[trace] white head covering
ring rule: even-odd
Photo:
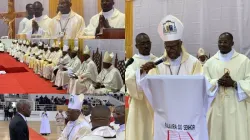
[[[113,53],[109,54],[109,52],[105,52],[103,60],[103,62],[112,64],[113,59],[114,55]]]
[[[50,45],[46,44],[45,43],[44,48],[48,48],[49,46]]]
[[[26,40],[22,40],[24,41],[21,43],[26,44]]]
[[[38,43],[39,48],[40,47],[44,44],[40,41],[39,43]]]
[[[197,51],[198,57],[199,57],[203,55],[205,55],[205,50],[203,48],[199,48],[198,53]]]
[[[78,46],[75,46],[73,50],[74,51],[78,51],[79,50]]]
[[[182,38],[184,27],[181,21],[177,18],[171,15],[167,15],[169,16],[164,17],[160,23],[158,27],[158,33],[162,40],[165,41],[171,41],[178,40],[182,39]]]
[[[69,104],[68,103],[68,108],[71,109],[81,110],[82,108],[83,101],[84,99],[84,95],[82,94],[78,95],[70,95]]]
[[[88,46],[86,44],[84,52],[83,53],[83,54],[87,54],[90,55],[90,50]]]
[[[63,51],[66,52],[69,50],[69,46],[65,45],[63,47]]]
[[[18,40],[18,43],[21,44],[22,42],[22,40]]]

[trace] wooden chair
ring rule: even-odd
[[[118,55],[116,54],[115,62],[115,66],[119,71],[123,80],[123,83],[125,83],[125,71],[126,73],[125,64],[125,60],[120,60],[119,62],[118,57]]]
[[[99,48],[97,48],[96,52],[93,51],[92,59],[95,63],[97,67],[98,73],[100,73],[102,69],[102,53],[103,52],[99,53]]]

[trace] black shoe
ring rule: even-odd
[[[55,85],[54,85],[51,87],[59,87]]]
[[[57,90],[63,90],[63,88],[62,87],[58,87]]]

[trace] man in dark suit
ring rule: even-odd
[[[27,117],[29,117],[31,113],[31,108],[30,104],[26,101],[24,100],[20,100],[17,104],[17,112],[15,116],[11,121],[9,125],[10,139],[11,140],[29,140],[29,132],[27,123],[26,118]]]

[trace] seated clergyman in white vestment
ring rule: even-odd
[[[26,50],[27,49],[26,46],[26,40],[23,40],[18,53],[17,53],[16,57],[20,62],[21,60],[20,59],[23,55],[23,54]]]
[[[48,64],[44,66],[43,71],[43,77],[48,80],[51,80],[52,74],[52,72],[54,68],[59,62],[59,61],[62,56],[62,50],[60,48],[60,44],[56,43],[55,49],[55,53],[54,57],[51,58],[51,60],[48,60]]]
[[[199,61],[200,61],[203,66],[208,59],[209,59],[205,52],[205,50],[203,48],[199,48],[199,49],[197,53],[197,57]]]
[[[5,51],[5,47],[4,43],[2,43],[1,39],[0,41],[0,52],[4,52]]]
[[[78,69],[78,71],[70,76],[70,80],[68,88],[68,93],[73,94],[82,94],[86,93],[91,85],[96,82],[96,78],[98,74],[97,67],[94,61],[91,59],[90,54],[91,52],[88,46],[85,46],[83,54],[83,61],[81,65],[80,69]]]
[[[72,10],[71,11],[71,7],[72,5],[71,0],[60,0],[59,2],[58,9],[60,12],[53,18],[51,23],[50,26],[50,34],[52,38],[56,38],[73,39],[78,38],[82,33],[82,32],[85,27],[85,22],[83,18]]]
[[[27,3],[26,8],[27,17],[23,18],[19,24],[18,34],[22,33],[22,32],[25,28],[28,21],[33,18],[34,13],[33,9],[33,5],[32,4],[28,4]]]
[[[68,105],[67,118],[69,121],[63,131],[59,139],[57,140],[79,140],[79,138],[88,134],[91,132],[91,128],[89,124],[84,121],[83,116],[81,113],[82,106],[84,98],[84,95],[82,94],[78,96],[76,95],[70,95],[69,103]]]
[[[226,32],[220,35],[218,41],[218,45],[219,51],[204,64],[204,73],[207,78],[212,85],[211,90],[213,94],[210,95],[211,99],[213,99],[208,112],[208,129],[210,140],[249,140],[250,136],[250,97],[250,60],[246,56],[235,51],[233,48],[234,43],[232,34]]]
[[[18,42],[17,40],[12,40],[12,44],[10,46],[7,50],[7,52],[10,54],[8,55],[14,56],[12,55],[16,48],[16,46]]]
[[[165,50],[165,52],[161,59],[162,59],[162,63],[161,63],[157,65],[156,66],[154,62],[148,62],[145,64],[141,66],[141,69],[136,71],[136,81],[140,81],[141,78],[147,74],[152,75],[191,75],[202,74],[202,66],[198,59],[191,55],[184,49],[183,42],[181,41],[184,27],[181,21],[175,17],[171,15],[168,15],[159,23],[158,32],[161,38],[164,42]],[[136,135],[131,135],[128,139],[136,139],[140,140],[140,138]],[[147,140],[153,140],[153,135],[151,130],[151,137],[149,138],[144,138]],[[137,82],[138,89],[143,89],[140,84],[141,83]],[[154,118],[154,114],[152,110],[151,110],[149,116],[150,114],[152,118]],[[130,80],[130,79],[126,79],[126,83],[130,83]],[[132,90],[130,91],[133,92],[133,88],[137,89],[131,85],[130,86]],[[131,82],[134,81],[132,77]],[[128,90],[130,90],[129,87],[128,85]],[[150,109],[152,109],[151,105]],[[153,123],[153,119],[151,122]]]
[[[106,28],[125,28],[125,14],[121,13],[118,9],[114,8],[114,0],[102,0],[101,2],[102,12],[92,17],[89,24],[84,30],[84,35],[87,36],[94,36],[98,34],[101,34],[103,29]]]
[[[45,38],[49,36],[49,25],[52,20],[47,15],[43,15],[43,11],[44,9],[42,3],[38,1],[37,1],[33,4],[32,8],[33,7],[35,18],[32,19],[28,21],[26,27],[25,25],[25,29],[22,32],[22,34],[26,34],[31,31],[32,31],[32,22],[33,20],[37,22],[37,23],[41,29],[40,30],[42,29],[45,34],[42,36]]]
[[[48,135],[52,132],[51,131],[50,125],[48,111],[47,113],[46,109],[45,107],[44,112],[43,111],[41,115],[41,119],[40,134],[43,135]]]
[[[41,56],[44,52],[45,54],[44,50],[43,46],[44,48],[44,43],[43,42],[39,42],[38,45],[38,50],[35,54],[35,58],[33,62],[34,62],[33,65],[33,69],[34,73],[38,74],[38,68],[39,70],[38,66],[39,60],[39,56]]]
[[[71,59],[69,55],[69,46],[65,45],[64,44],[63,49],[62,56],[60,58],[58,64],[54,67],[52,72],[51,73],[52,77],[51,78],[51,82],[55,82],[55,78],[57,77],[55,77],[59,69],[61,69],[69,63]]]
[[[104,94],[112,92],[112,93],[115,92],[119,91],[122,87],[123,85],[123,81],[120,74],[119,70],[112,65],[113,57],[114,57],[113,53],[109,54],[109,52],[105,52],[103,60],[103,68],[102,70],[97,77],[96,82],[95,84],[91,85],[91,86],[87,92],[87,93],[100,94]]]
[[[91,121],[90,117],[91,117],[92,106],[91,103],[90,103],[86,100],[84,100],[82,108],[82,112],[84,116],[84,121],[90,125],[92,127]]]
[[[92,126],[91,133],[87,135],[80,137],[79,140],[117,140],[117,138],[116,131],[109,126],[110,122],[111,113],[110,109],[106,106],[99,105],[99,106],[94,107],[91,112],[91,118]]]
[[[25,55],[31,51],[30,43],[31,42],[27,40],[25,45],[24,46],[24,50],[23,48],[22,53],[19,59],[21,60],[19,61],[23,63],[24,61],[25,63],[25,58],[26,56]]]
[[[39,27],[38,23],[34,20],[32,20],[32,30],[28,31],[26,35],[27,35],[27,39],[38,38],[40,38],[45,37],[46,33],[41,27]]]
[[[70,78],[69,75],[73,73],[76,73],[79,68],[80,68],[81,64],[81,62],[78,56],[77,57],[78,51],[78,47],[75,47],[73,51],[70,54],[71,59],[69,63],[65,66],[62,69],[58,70],[56,77],[55,84],[54,86],[56,86],[58,90],[62,90],[64,86],[67,86],[69,82]]]
[[[44,47],[44,51],[45,53],[44,54],[40,56],[38,63],[38,73],[39,73],[42,78],[43,76],[43,70],[44,66],[48,63],[47,59],[48,60],[52,52],[52,50],[55,51],[47,44],[45,44]]]
[[[148,35],[144,33],[141,33],[137,35],[135,40],[136,44],[135,45],[138,50],[139,53],[134,55],[132,58],[134,60],[132,64],[127,67],[125,74],[125,80],[127,88],[127,91],[130,96],[130,100],[129,107],[130,105],[127,121],[126,138],[129,139],[135,138],[139,140],[147,140],[152,139],[152,123],[153,119],[151,115],[147,115],[153,113],[150,105],[142,89],[139,88],[136,83],[136,71],[140,69],[141,66],[148,62],[152,62],[156,61],[156,57],[150,53],[151,51],[151,41]],[[131,59],[127,60],[131,62]],[[139,123],[134,123],[134,122],[138,122]],[[147,133],[144,132],[149,132]]]

